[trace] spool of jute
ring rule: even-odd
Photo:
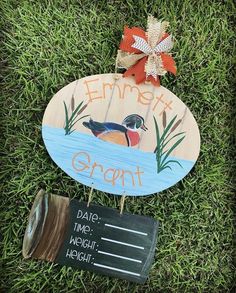
[[[25,233],[23,243],[23,254],[24,258],[34,258],[46,260],[54,262],[63,241],[66,229],[68,223],[69,213],[69,198],[52,194],[47,193],[43,190],[40,190],[36,197],[34,202],[29,216],[28,223]]]

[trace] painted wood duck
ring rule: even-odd
[[[122,145],[127,146],[134,146],[138,144],[140,140],[140,136],[137,130],[141,129],[145,131],[147,130],[147,127],[145,126],[143,117],[137,114],[131,114],[125,118],[121,124],[110,122],[105,122],[103,123],[95,121],[91,119],[87,122],[83,122],[83,124],[86,128],[90,129],[95,136],[102,140]]]

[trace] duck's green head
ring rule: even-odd
[[[132,131],[136,131],[136,130],[142,128],[145,132],[148,128],[145,126],[143,117],[137,114],[132,114],[128,116],[123,120],[122,125],[126,127],[128,129]]]

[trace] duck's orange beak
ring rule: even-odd
[[[141,129],[143,129],[145,131],[149,129],[143,124],[141,127]]]

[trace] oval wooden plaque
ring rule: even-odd
[[[167,89],[163,87],[155,87],[150,84],[135,85],[133,78],[124,78],[119,74],[102,74],[83,78],[69,84],[56,93],[47,106],[43,119],[42,132],[44,142],[51,157],[58,166],[74,179],[86,185],[111,194],[134,196],[149,195],[171,187],[187,175],[195,163],[199,154],[200,146],[200,138],[198,126],[193,116],[187,107],[180,99]]]

